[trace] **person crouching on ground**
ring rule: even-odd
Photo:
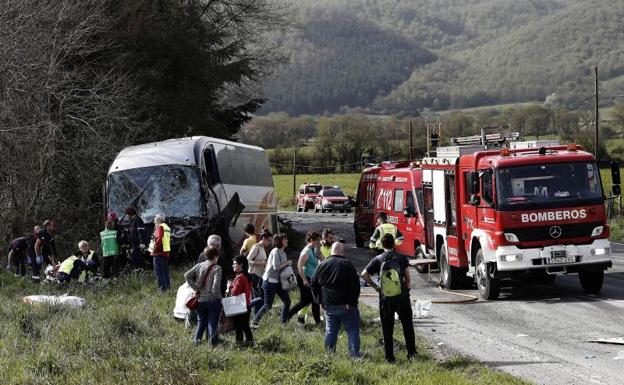
[[[410,282],[409,265],[408,258],[393,251],[394,245],[394,238],[392,234],[386,233],[381,237],[381,242],[384,252],[371,260],[362,273],[363,279],[379,293],[379,308],[383,334],[386,360],[392,364],[395,360],[393,349],[394,314],[397,313],[403,328],[408,360],[413,359],[416,355],[415,339],[411,303],[409,293]],[[374,275],[379,275],[379,286],[370,278]]]
[[[360,357],[360,315],[358,307],[358,301],[360,293],[360,281],[355,266],[344,257],[344,245],[339,242],[334,242],[331,249],[331,257],[319,265],[311,280],[311,288],[314,295],[322,305],[325,311],[326,326],[325,349],[330,352],[335,351],[339,331],[342,324],[348,337],[349,354],[355,358]]]
[[[206,248],[205,253],[207,260],[197,264],[183,275],[186,281],[193,289],[197,293],[198,301],[197,313],[198,317],[198,322],[194,339],[196,344],[201,343],[205,331],[208,330],[208,337],[212,346],[214,346],[219,342],[218,329],[218,324],[222,306],[221,301],[222,297],[221,290],[222,271],[221,267],[217,265],[219,254],[219,250],[214,248]]]
[[[249,324],[251,308],[250,306],[251,300],[251,278],[248,272],[248,261],[244,255],[238,255],[235,258],[232,266],[236,276],[229,290],[231,296],[236,296],[244,293],[246,298],[247,308],[247,312],[232,317],[233,321],[236,338],[236,342],[239,344],[243,344],[243,334],[245,337],[245,344],[249,346],[253,346],[253,335]]]
[[[154,219],[155,226],[152,241],[149,247],[150,254],[153,258],[153,265],[160,293],[166,292],[170,287],[170,270],[169,266],[170,244],[170,228],[165,222],[165,217],[161,214],[157,214]]]
[[[89,244],[86,240],[81,240],[78,245],[80,251],[76,254],[86,266],[86,270],[82,271],[78,279],[79,282],[84,283],[89,283],[89,273],[96,274],[99,266],[99,260],[95,252],[89,248]]]
[[[280,271],[291,263],[287,258],[285,250],[288,245],[288,240],[286,234],[279,233],[273,236],[273,249],[269,255],[266,268],[263,277],[263,281],[264,301],[263,305],[256,314],[251,324],[251,328],[258,328],[260,320],[267,311],[271,309],[276,295],[277,294],[283,302],[280,319],[283,324],[288,323],[288,315],[291,302],[290,297],[288,292],[283,290],[280,281]]]
[[[58,283],[68,283],[72,280],[78,280],[82,273],[87,269],[87,265],[83,262],[81,258],[75,255],[72,255],[64,260],[60,265],[57,276]]]

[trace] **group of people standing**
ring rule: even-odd
[[[300,300],[291,308],[290,290],[292,286],[286,280],[292,265],[286,254],[288,239],[286,234],[280,233],[273,235],[265,229],[257,236],[253,225],[249,224],[245,227],[246,238],[240,251],[227,268],[218,236],[210,236],[205,250],[201,253],[197,264],[185,273],[186,284],[194,291],[198,299],[197,322],[194,339],[199,345],[206,334],[212,346],[219,343],[219,321],[222,316],[222,301],[224,297],[245,294],[247,311],[233,317],[234,330],[238,344],[253,345],[253,329],[259,328],[261,319],[273,306],[276,295],[281,301],[280,322],[285,324],[296,315],[299,324],[305,324],[309,308],[315,324],[322,325],[322,311],[325,319],[325,347],[327,351],[335,351],[340,329],[344,328],[348,338],[349,353],[353,357],[360,357],[360,314],[358,306],[360,294],[360,277],[353,263],[345,257],[344,243],[335,241],[332,231],[327,229],[322,232],[310,231],[307,235],[307,243],[298,256],[296,277]],[[397,313],[402,324],[409,360],[416,356],[416,350],[409,287],[410,283],[409,264],[406,257],[393,251],[395,240],[393,234],[387,233],[381,236],[379,244],[383,251],[368,264],[361,275],[365,282],[379,292],[380,314],[383,332],[386,360],[394,363],[393,340],[394,317]]]

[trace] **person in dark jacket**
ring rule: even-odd
[[[10,242],[8,250],[9,250],[7,268],[7,270],[13,272],[13,268],[14,270],[15,276],[20,276],[24,277],[26,273],[26,260],[28,245],[28,237],[20,237]]]
[[[32,266],[33,270],[32,278],[35,282],[40,280],[40,273],[42,266],[47,265],[55,266],[58,255],[54,239],[54,235],[56,230],[56,226],[54,222],[50,220],[46,220],[43,225],[43,229],[40,230],[37,235],[37,239],[35,243],[35,258]]]
[[[143,220],[138,216],[136,210],[131,207],[125,210],[125,213],[128,217],[130,221],[129,226],[128,242],[130,251],[130,255],[133,271],[137,271],[144,268],[144,263],[143,250],[145,249],[144,238],[144,233],[145,229]]]
[[[107,217],[107,221],[111,221],[116,232],[116,242],[118,246],[119,250],[119,254],[115,256],[112,261],[112,275],[117,275],[121,269],[123,269],[127,264],[127,252],[129,247],[128,242],[126,231],[119,221],[118,215],[114,212],[110,212]]]
[[[321,303],[325,311],[326,326],[325,349],[330,352],[335,351],[339,331],[342,324],[348,337],[349,352],[352,357],[360,357],[360,315],[358,307],[358,301],[360,293],[360,281],[355,266],[344,257],[344,245],[339,242],[334,242],[331,249],[331,257],[321,263],[316,270],[311,280],[311,289],[317,301]]]

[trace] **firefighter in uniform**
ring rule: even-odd
[[[378,225],[370,239],[369,247],[370,249],[379,251],[379,255],[383,251],[383,247],[381,243],[381,239],[383,235],[388,233],[392,235],[397,246],[401,244],[403,240],[403,236],[396,226],[392,224],[387,222],[387,215],[384,211],[377,214],[377,223]]]
[[[153,258],[154,271],[156,276],[160,292],[163,293],[170,288],[170,278],[169,259],[171,247],[170,246],[170,227],[165,222],[165,216],[161,214],[157,214],[154,219],[155,228],[153,237],[149,247],[150,254]]]

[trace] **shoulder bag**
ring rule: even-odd
[[[187,308],[192,311],[196,310],[198,306],[198,299],[199,297],[198,292],[196,292],[187,300],[186,305]],[[205,274],[200,287],[200,293],[206,284],[208,277],[215,265],[211,265],[208,270]]]

